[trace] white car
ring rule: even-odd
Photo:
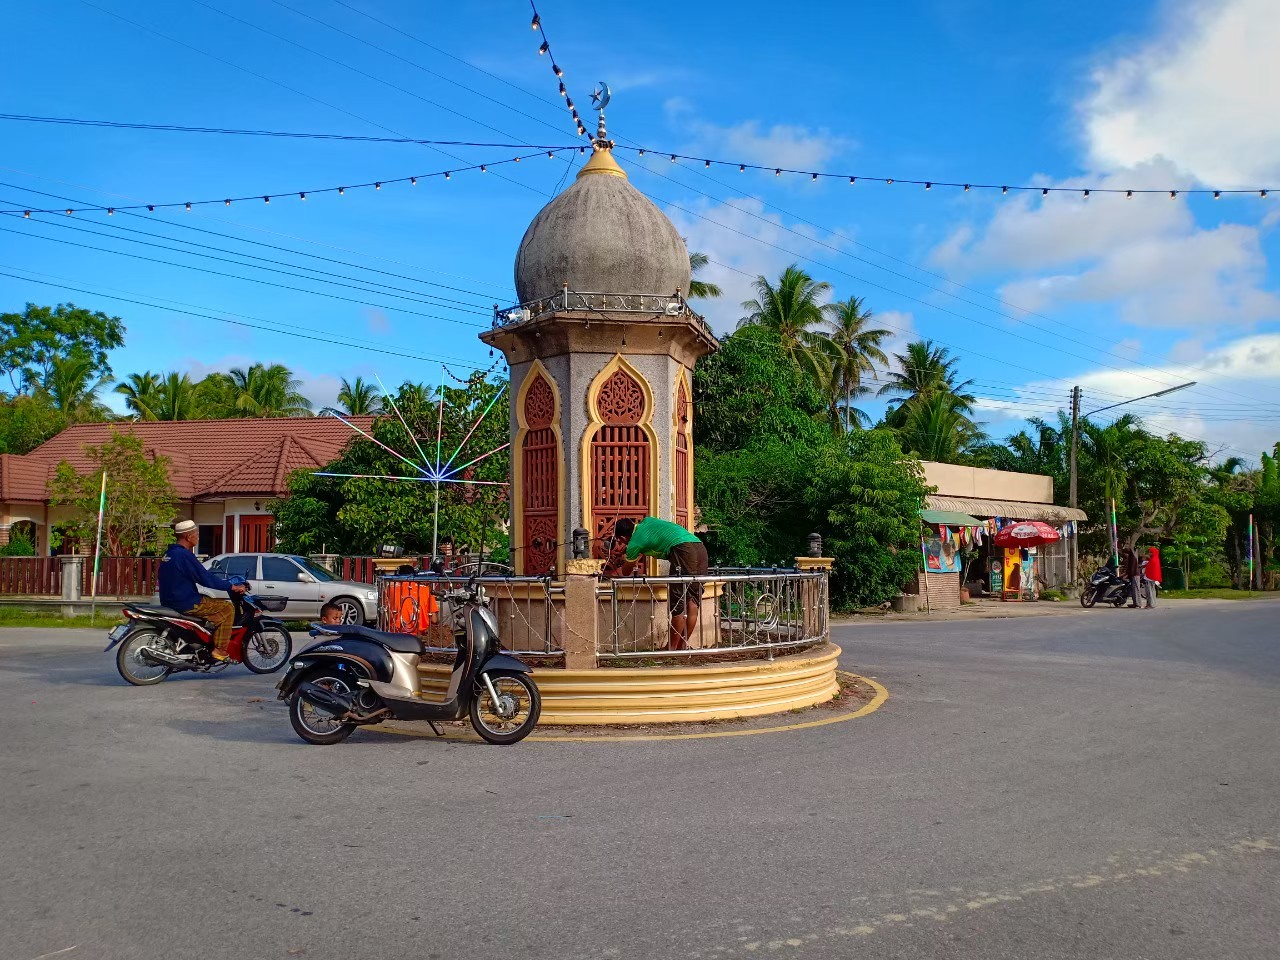
[[[252,591],[261,596],[281,598],[287,601],[281,616],[287,619],[314,621],[319,619],[321,606],[329,602],[337,604],[343,611],[343,622],[352,624],[377,621],[377,591],[372,584],[341,580],[324,568],[301,556],[273,553],[234,553],[215,556],[205,562],[206,567],[222,577],[241,576],[250,582]]]

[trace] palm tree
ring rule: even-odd
[[[1103,494],[1107,501],[1114,497],[1119,502],[1124,491],[1127,474],[1128,451],[1135,433],[1139,430],[1137,418],[1130,414],[1125,414],[1106,426],[1096,424],[1086,419],[1079,422],[1081,451],[1089,464],[1089,471],[1101,485]]]
[[[723,292],[719,286],[710,282],[697,279],[696,274],[710,263],[706,254],[699,252],[693,252],[689,254],[691,277],[689,292],[689,299],[702,298],[706,299],[720,297]]]
[[[341,387],[337,395],[337,400],[344,412],[350,416],[375,415],[382,412],[383,406],[379,388],[358,376],[350,383],[345,377],[341,381]]]
[[[887,365],[888,360],[880,345],[891,333],[884,329],[867,329],[874,315],[865,305],[865,298],[852,297],[826,305],[827,341],[830,346],[831,361],[828,388],[832,425],[842,424],[846,432],[869,421],[867,416],[853,406],[853,399],[870,391],[862,385],[863,374],[875,374],[877,365]]]
[[[894,396],[901,400],[901,407],[905,407],[917,398],[939,393],[950,394],[960,401],[957,409],[966,414],[971,412],[975,397],[967,392],[973,384],[972,380],[957,382],[959,358],[951,356],[949,350],[928,340],[920,340],[908,344],[904,354],[894,354],[898,369],[890,371],[885,384],[878,391],[879,396]]]
[[[161,381],[157,373],[147,372],[130,374],[127,380],[118,384],[113,391],[125,397],[125,405],[139,420],[154,420],[158,419],[155,413]]]
[[[170,372],[160,383],[156,391],[157,399],[153,409],[154,415],[152,419],[167,421],[202,419],[203,412],[197,387],[185,373]]]
[[[922,459],[951,463],[964,461],[983,438],[982,432],[966,415],[964,401],[950,393],[934,392],[918,397],[906,407],[905,423],[899,431],[899,438],[904,450],[915,454]]]
[[[794,264],[786,268],[775,286],[762,276],[758,276],[753,285],[758,298],[742,303],[743,309],[749,312],[738,324],[739,329],[752,326],[765,328],[777,336],[784,352],[796,367],[810,374],[820,382],[826,382],[830,361],[823,347],[824,337],[817,329],[824,321],[822,300],[831,289],[829,284],[817,281]]]
[[[53,406],[72,423],[107,419],[108,411],[98,399],[99,392],[113,381],[109,375],[98,376],[98,369],[93,359],[86,351],[73,350],[69,355],[52,359],[42,387]]]
[[[236,367],[228,373],[212,373],[200,383],[197,390],[210,415],[216,418],[243,417],[282,417],[311,415],[312,405],[299,390],[301,383],[288,368],[280,364],[255,364],[246,369]]]

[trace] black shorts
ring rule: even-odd
[[[672,548],[668,555],[671,568],[671,576],[705,576],[709,571],[709,560],[705,545],[700,542],[688,542],[679,544]],[[669,587],[669,606],[671,616],[684,616],[690,599],[700,604],[702,599],[704,586],[701,582],[672,584]]]

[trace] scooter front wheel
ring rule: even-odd
[[[525,738],[535,727],[540,716],[541,700],[537,687],[527,675],[518,673],[496,673],[488,675],[499,700],[495,703],[487,685],[482,680],[470,706],[470,720],[477,733],[489,743],[500,745],[513,744]]]
[[[1093,607],[1097,601],[1097,592],[1091,588],[1085,588],[1080,595],[1080,602],[1082,607],[1089,608]]]

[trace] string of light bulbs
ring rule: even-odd
[[[556,60],[553,53],[534,0],[529,0],[533,13],[531,24],[531,29],[539,34],[542,40],[538,50],[538,54],[549,58],[553,74],[557,77],[559,95],[563,98],[576,126],[579,135],[590,139],[591,135],[583,123],[572,98],[569,94],[564,81],[564,72]]]
[[[221,204],[229,207],[235,203],[257,201],[269,203],[273,200],[295,198],[304,201],[310,196],[329,193],[343,195],[350,190],[372,189],[380,190],[385,186],[401,184],[417,185],[418,181],[435,178],[450,180],[453,174],[472,172],[485,173],[491,167],[517,163],[544,155],[550,158],[561,152],[586,149],[576,146],[548,149],[504,159],[458,167],[445,170],[353,184],[230,197],[180,201],[52,208],[19,208],[0,210],[0,213],[20,213],[29,218],[32,213],[61,213],[69,216],[76,213],[103,212],[113,216],[116,211],[145,210],[152,213],[157,210],[183,208],[190,212],[194,207]]]
[[[1181,195],[1210,195],[1217,200],[1224,196],[1256,194],[1265,199],[1274,188],[1270,187],[1226,188],[1140,188],[1043,186],[898,178],[846,173],[814,171],[786,167],[692,156],[639,146],[617,145],[615,149],[632,150],[642,157],[649,153],[670,158],[670,162],[693,161],[706,167],[736,168],[741,174],[749,170],[772,172],[776,178],[784,175],[808,177],[813,182],[824,180],[848,181],[851,186],[859,182],[921,186],[928,191],[935,187],[962,189],[964,193],[976,190],[997,190],[1006,195],[1011,192],[1039,192],[1043,198],[1055,193],[1081,195],[1086,198],[1094,194],[1120,194],[1130,199],[1137,195],[1166,195],[1172,200]]]

